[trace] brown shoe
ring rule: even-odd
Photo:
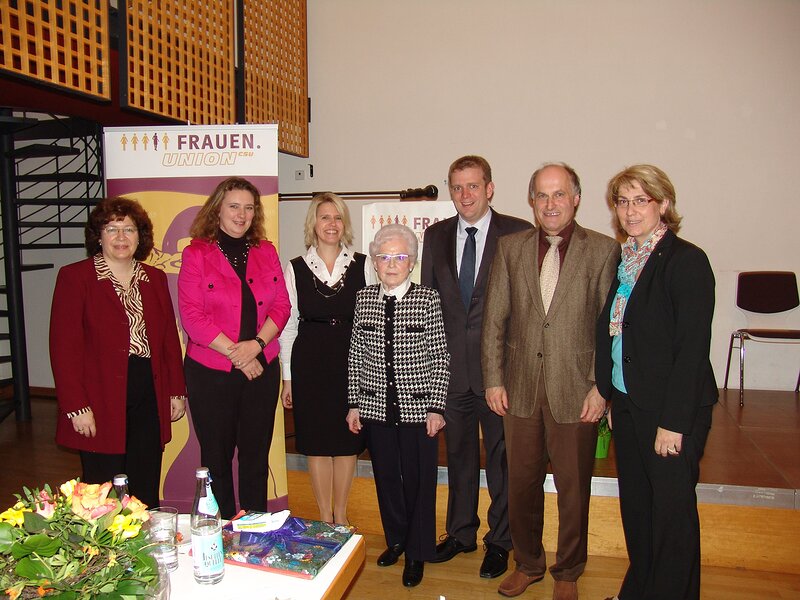
[[[543,579],[544,575],[533,576],[529,576],[516,569],[513,573],[505,578],[498,588],[498,593],[507,597],[514,597],[523,593],[530,585]]]
[[[578,600],[578,592],[577,583],[565,581],[555,580],[553,591],[553,600]]]

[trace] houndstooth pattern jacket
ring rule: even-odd
[[[425,424],[428,411],[443,414],[449,379],[449,355],[446,344],[439,293],[429,287],[413,284],[396,306],[394,322],[394,367],[399,403],[400,424]],[[348,399],[350,408],[358,408],[362,420],[386,423],[387,388],[385,358],[384,314],[385,304],[379,285],[370,285],[358,292],[349,354],[349,380]]]

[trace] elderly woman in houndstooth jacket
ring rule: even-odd
[[[392,566],[405,551],[406,556],[402,579],[406,587],[417,586],[422,580],[425,561],[435,558],[435,512],[438,446],[436,436],[444,426],[445,399],[449,381],[449,360],[439,297],[436,290],[410,282],[410,275],[417,260],[418,246],[415,234],[404,225],[392,224],[381,228],[368,248],[381,283],[364,288],[358,293],[349,356],[348,425],[355,434],[363,429],[372,461],[382,523],[388,547],[377,560],[379,566]]]

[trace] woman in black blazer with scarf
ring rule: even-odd
[[[665,173],[652,165],[635,165],[612,177],[608,187],[608,201],[615,210],[619,232],[627,236],[617,277],[613,283],[597,326],[596,378],[599,391],[611,404],[609,418],[615,437],[621,513],[630,565],[618,595],[619,600],[671,599],[698,599],[700,594],[700,537],[695,488],[699,475],[699,466],[711,422],[712,405],[717,401],[718,392],[709,357],[715,295],[713,271],[703,250],[675,236],[681,220],[675,209],[675,189]]]

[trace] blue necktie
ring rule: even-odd
[[[468,233],[463,252],[459,274],[459,284],[461,295],[465,308],[469,309],[469,307],[474,287],[476,256],[476,240],[475,236],[478,230],[474,227],[468,227],[464,230]]]

